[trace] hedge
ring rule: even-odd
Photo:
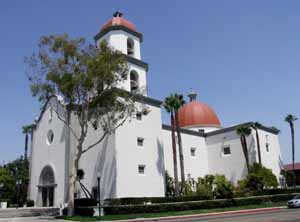
[[[207,200],[207,198],[208,197],[192,195],[194,196],[188,196],[168,197],[149,197],[125,198],[113,199],[109,199],[105,200],[106,203],[110,205],[131,205],[144,204],[145,202],[158,203],[166,203],[179,202],[196,201],[203,200]]]
[[[74,211],[75,215],[86,216],[93,216],[94,212],[94,206],[97,206],[97,200],[94,198],[78,198],[74,200]]]
[[[134,205],[143,204],[148,202],[155,203],[165,203],[182,202],[193,201],[208,200],[206,196],[202,196],[192,195],[190,196],[169,197],[147,197],[127,198],[111,199],[107,199],[106,198],[105,203],[109,205]],[[262,192],[252,193],[251,196],[273,195],[280,194],[300,193],[300,188],[296,188],[298,189],[273,189],[265,190]],[[243,194],[236,194],[234,197],[236,198],[243,197],[244,197]]]
[[[283,202],[287,201],[293,197],[296,193],[292,194],[283,194],[264,196],[259,196],[242,198],[228,199],[197,201],[165,203],[146,204],[132,205],[122,205],[112,206],[114,205],[104,207],[105,213],[107,215],[127,214],[148,213],[154,213],[174,211],[199,210],[197,209],[209,209],[231,207],[235,206],[256,205],[266,203],[270,203]]]

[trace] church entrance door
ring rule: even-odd
[[[49,206],[53,206],[54,204],[53,199],[54,201],[54,187],[41,187],[42,202],[42,206],[45,207]]]
[[[50,207],[54,206],[55,190],[56,185],[55,182],[54,173],[51,167],[50,166],[46,166],[42,171],[40,176],[38,188],[38,197],[37,202],[38,206],[46,207]]]

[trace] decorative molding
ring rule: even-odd
[[[247,126],[249,127],[255,124],[253,123],[255,122],[247,122],[245,123],[244,123],[229,127],[225,128],[210,132],[206,133],[205,134],[206,137],[212,136],[228,132],[233,131],[235,131],[237,127],[243,126]],[[278,133],[281,132],[277,129],[273,129],[275,128],[267,127],[262,125],[258,127],[258,128],[267,132],[272,133],[278,135]]]
[[[180,127],[180,131],[185,134],[197,136],[201,137],[205,137],[205,134],[202,132],[200,132],[192,130],[181,128]],[[171,126],[166,124],[162,124],[162,129],[171,131],[172,129],[172,127]]]
[[[236,128],[240,126],[249,126],[249,127],[255,123],[253,122],[247,122],[245,123],[244,123],[229,127],[213,131],[206,133],[196,131],[188,129],[182,128],[180,130],[182,133],[196,136],[203,137],[207,137],[216,135],[221,134],[232,131],[235,131]],[[261,125],[259,128],[258,126],[258,128],[267,132],[272,133],[277,135],[279,132],[279,130]],[[162,124],[162,129],[171,131],[171,126],[166,124]]]
[[[96,35],[94,38],[95,41],[99,40],[102,37],[106,34],[111,31],[121,30],[133,35],[134,36],[138,38],[139,38],[140,42],[144,41],[143,40],[143,36],[142,33],[137,32],[130,29],[124,26],[120,25],[113,25],[115,26],[110,26],[102,30],[97,34]]]
[[[145,69],[146,71],[147,73],[149,68],[149,67],[148,63],[144,62],[141,60],[135,58],[131,56],[124,54],[123,54],[128,63],[131,63],[141,67]]]

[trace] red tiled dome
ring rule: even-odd
[[[122,17],[123,14],[121,12],[117,11],[113,16],[114,16],[113,18],[109,20],[106,24],[102,26],[101,31],[112,26],[123,26],[131,30],[136,32],[136,30],[135,25]]]
[[[178,113],[179,115],[179,123],[180,127],[202,126],[209,127],[221,127],[221,123],[220,123],[219,119],[213,109],[206,104],[203,103],[198,101],[191,101],[180,108]]]

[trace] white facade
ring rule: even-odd
[[[135,118],[128,120],[110,136],[88,152],[83,155],[80,161],[80,168],[84,170],[85,174],[83,181],[84,186],[91,192],[97,185],[97,175],[101,176],[101,199],[129,197],[152,197],[165,195],[165,174],[166,170],[172,177],[174,171],[172,146],[170,126],[162,125],[161,110],[161,101],[149,98],[145,89],[142,94],[146,97],[136,104],[141,111],[146,106],[150,112],[146,115],[142,115],[141,119]],[[30,199],[34,200],[37,206],[61,206],[67,202],[68,194],[69,162],[73,155],[76,143],[69,129],[60,119],[68,119],[65,113],[64,106],[60,104],[56,97],[52,97],[45,106],[36,125],[33,135],[31,157]],[[201,133],[198,127],[192,126],[187,129],[181,129],[186,177],[197,179],[207,174],[223,174],[234,183],[246,176],[246,166],[239,137],[235,131],[235,127],[223,128],[206,126]],[[127,41],[129,37],[134,43],[134,52],[128,60],[130,71],[134,70],[138,76],[138,89],[147,88],[147,65],[141,61],[141,54],[140,49],[141,39],[130,32],[122,30],[111,30],[104,34],[95,43],[99,44],[104,38],[109,45],[127,55]],[[280,147],[276,130],[265,127],[258,128],[263,165],[272,170],[279,179],[281,166],[281,158]],[[247,138],[250,161],[252,163],[257,162],[257,151],[255,131]],[[92,144],[101,134],[101,129],[95,131],[91,126],[87,135],[86,144]],[[119,87],[129,91],[132,91],[131,79],[129,75]],[[79,129],[75,116],[71,115],[70,122],[75,131]],[[78,187],[77,196],[84,197],[83,193]],[[224,155],[224,148],[228,150]]]

